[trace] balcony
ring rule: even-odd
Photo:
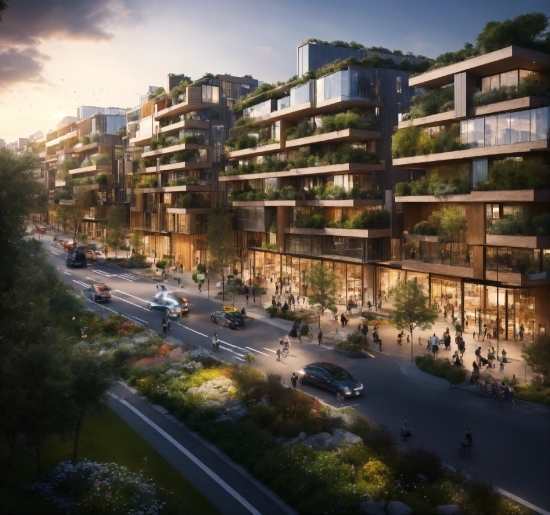
[[[259,146],[244,149],[227,152],[225,154],[228,159],[236,159],[246,157],[254,157],[254,156],[277,152],[283,149],[285,147],[279,142],[265,145],[257,145]]]
[[[209,161],[182,161],[182,162],[166,164],[165,165],[153,166],[145,168],[145,173],[167,172],[171,171],[186,170],[209,169],[213,164]]]
[[[285,229],[285,234],[294,234],[318,236],[334,236],[352,238],[374,238],[391,237],[391,229],[356,229],[334,228],[315,229],[307,228],[290,227]]]
[[[163,118],[176,116],[182,114],[200,110],[210,107],[216,107],[220,104],[215,103],[203,102],[202,99],[202,86],[198,87],[188,87],[186,96],[184,101],[182,102],[156,112],[154,119],[158,121]]]
[[[78,168],[68,170],[71,175],[76,175],[93,172],[102,171],[106,171],[111,169],[111,165],[109,164],[104,164],[100,165],[96,164],[94,164],[89,166]]]
[[[210,121],[200,120],[193,120],[186,119],[170,124],[168,124],[159,128],[159,134],[165,134],[174,131],[184,129],[201,129],[206,130],[210,128]]]
[[[550,190],[524,190],[508,190],[486,191],[473,191],[468,194],[444,195],[395,196],[395,202],[404,203],[424,203],[428,202],[437,203],[443,202],[462,203],[482,203],[517,202],[550,202]]]
[[[326,143],[355,142],[362,142],[382,139],[380,131],[371,131],[355,129],[346,129],[327,133],[317,134],[310,136],[286,141],[286,148],[293,148],[312,145]]]
[[[181,143],[183,144],[174,145],[154,150],[143,152],[141,156],[142,158],[153,157],[157,157],[165,155],[173,154],[181,151],[190,150],[197,150],[209,148],[209,145],[190,143]]]
[[[56,180],[55,183],[55,187],[65,187],[66,185],[66,181],[62,180]]]
[[[486,234],[486,243],[487,245],[517,248],[540,249],[550,249],[550,236],[522,236],[506,235]]]
[[[277,200],[258,200],[252,201],[240,200],[232,201],[232,205],[235,207],[275,207],[279,206],[296,207],[329,207],[350,208],[357,207],[380,206],[384,203],[382,199],[370,199],[322,200],[287,200],[279,199]]]
[[[170,207],[167,206],[166,211],[169,214],[187,215],[196,214],[210,214],[212,210],[210,207],[206,208],[190,208]]]

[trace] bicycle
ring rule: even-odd
[[[487,396],[492,394],[492,385],[489,383],[484,382],[476,381],[476,393],[481,396]]]
[[[282,357],[288,357],[290,352],[289,349],[289,347],[285,346],[282,351],[281,354]]]

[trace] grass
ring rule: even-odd
[[[466,372],[464,368],[455,366],[446,358],[439,358],[435,359],[432,355],[427,355],[423,356],[416,356],[415,361],[419,369],[429,374],[445,379],[453,384],[458,384],[466,379]]]
[[[160,499],[167,503],[162,513],[183,515],[194,514],[203,515],[219,513],[216,508],[151,447],[147,442],[127,425],[111,409],[106,409],[103,413],[85,418],[82,430],[78,457],[101,462],[115,462],[126,467],[131,471],[153,479]],[[30,492],[28,485],[34,478],[34,464],[27,455],[18,454],[16,471],[8,471],[5,465],[0,470],[0,514],[23,513],[28,514],[63,513]],[[44,449],[43,471],[49,471],[60,461],[70,459],[72,452],[72,442],[55,438]],[[0,446],[0,460],[4,465],[8,462],[9,452],[7,447],[3,442]]]
[[[515,392],[515,398],[527,401],[548,405],[550,406],[550,386],[539,385],[531,383],[526,384],[522,383],[513,385]]]

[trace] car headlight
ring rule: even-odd
[[[348,387],[343,387],[343,391],[345,392],[349,392],[352,390]]]

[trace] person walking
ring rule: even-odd
[[[254,286],[252,289],[253,301],[255,304],[256,300],[255,301],[256,294],[256,290]]]
[[[201,292],[202,290],[202,283],[200,280],[198,283],[198,291]]]
[[[296,390],[297,383],[298,379],[298,377],[294,371],[291,378],[291,382],[294,390]]]
[[[167,321],[164,317],[162,320],[162,327],[163,333],[166,333],[167,331]]]
[[[276,353],[277,357],[277,361],[281,361],[281,349],[279,349],[281,348],[277,349]]]
[[[249,296],[247,293],[245,296],[246,301],[246,305],[248,305],[249,297]]]
[[[432,346],[432,351],[434,358],[435,358],[438,352],[439,339],[436,335],[435,332],[431,338],[430,337],[431,348]]]
[[[218,351],[219,349],[219,339],[217,333],[214,333],[213,337],[212,338],[213,351]]]
[[[169,319],[167,319],[166,322],[166,329],[168,334],[170,334],[171,330],[171,323]]]
[[[318,344],[320,345],[322,344],[322,340],[323,334],[321,329],[320,328],[317,336],[318,338]]]

